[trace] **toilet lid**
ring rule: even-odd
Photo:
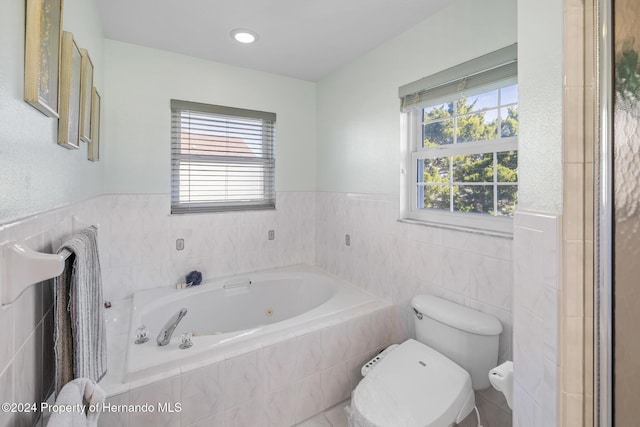
[[[352,395],[352,405],[359,415],[369,422],[361,424],[383,427],[446,427],[456,421],[461,411],[469,406],[469,402],[473,408],[473,392],[470,376],[465,370],[443,355],[420,342],[411,339],[406,341],[381,360],[358,385]]]

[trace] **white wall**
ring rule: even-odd
[[[560,213],[562,209],[562,126],[563,112],[562,107],[563,85],[563,2],[554,0],[518,0],[518,30],[519,118],[519,158],[518,171],[519,177],[518,200],[518,209],[551,213]]]
[[[106,193],[170,193],[170,99],[175,99],[273,112],[277,113],[276,156],[276,190],[281,191],[309,191],[315,189],[315,166],[314,157],[316,136],[315,117],[315,84],[294,79],[110,40],[106,40],[106,89],[107,97],[105,119],[107,123],[104,157],[108,179],[105,185]]]
[[[400,143],[400,120],[398,90],[400,86],[516,42],[516,2],[512,0],[499,0],[483,1],[461,0],[341,69],[318,83],[318,147],[317,151],[318,189],[324,191],[395,194],[399,193]]]
[[[102,193],[103,174],[103,164],[87,161],[86,143],[81,143],[81,149],[72,151],[57,145],[57,120],[45,116],[24,101],[24,77],[25,1],[4,1],[0,20],[0,169],[2,176],[0,180],[0,224],[31,214],[91,197]],[[94,84],[100,92],[103,88],[104,61],[103,56],[103,34],[96,1],[66,0],[64,4],[63,29],[73,32],[79,46],[88,49],[95,66]]]

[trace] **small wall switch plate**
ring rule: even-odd
[[[268,240],[274,240],[275,238],[275,230],[268,230]]]
[[[345,237],[345,244],[346,246],[350,246],[351,242],[351,239],[349,234],[346,234]]]
[[[183,250],[184,250],[184,239],[180,238],[176,240],[176,250],[180,251]]]

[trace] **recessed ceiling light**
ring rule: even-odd
[[[257,34],[252,31],[244,29],[233,29],[231,33],[232,38],[237,41],[244,44],[250,44],[255,42],[258,38]]]

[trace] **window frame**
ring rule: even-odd
[[[276,193],[275,188],[275,146],[276,114],[267,112],[177,100],[171,99],[171,214],[184,214],[260,210],[275,210]],[[198,115],[205,115],[214,117],[222,123],[225,117],[235,120],[247,120],[260,121],[262,125],[262,145],[266,146],[261,156],[253,157],[218,154],[202,154],[186,153],[182,151],[183,145],[181,135],[182,126],[176,128],[176,121],[180,120],[181,115],[185,110]],[[199,163],[214,165],[228,164],[235,166],[242,164],[260,166],[264,168],[264,173],[255,176],[261,176],[263,181],[263,198],[255,198],[246,200],[228,199],[220,201],[192,201],[180,202],[181,180],[180,162]]]
[[[403,104],[401,116],[401,129],[402,151],[400,213],[401,220],[425,224],[466,229],[501,235],[511,235],[513,228],[513,220],[511,216],[496,216],[483,213],[456,212],[433,209],[418,209],[419,180],[418,175],[418,160],[463,155],[489,153],[494,154],[494,167],[493,186],[495,190],[499,186],[495,165],[495,153],[510,151],[518,151],[518,136],[501,137],[499,132],[496,139],[449,144],[427,147],[422,146],[424,115],[424,108],[452,101],[456,102],[463,97],[468,97],[517,84],[517,76],[510,81],[485,81],[474,89],[471,95],[460,96],[451,88],[456,79],[465,80],[466,76],[485,72],[493,67],[500,67],[505,61],[505,57],[512,57],[517,54],[516,44],[508,47],[404,86],[399,90]],[[431,91],[436,94],[433,101],[426,103],[422,101],[413,106],[405,106],[406,97],[420,97],[419,87],[424,92]],[[451,174],[449,186],[456,185]],[[449,93],[443,93],[442,88],[448,86]],[[518,185],[518,181],[504,185]],[[498,113],[503,106],[497,105]]]

